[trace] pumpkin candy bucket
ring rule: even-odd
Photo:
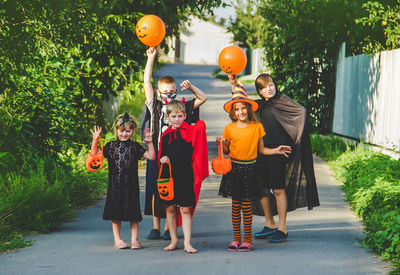
[[[86,162],[86,166],[87,170],[94,172],[94,171],[98,171],[101,167],[104,159],[103,150],[103,145],[101,137],[99,137],[101,145],[101,149],[100,153],[96,154],[92,154],[92,150],[87,157]]]
[[[162,200],[171,201],[174,197],[174,183],[173,181],[170,162],[165,163],[169,166],[169,173],[170,177],[166,178],[161,178],[162,169],[164,163],[161,164],[159,172],[159,176],[157,180],[157,187],[159,195]]]
[[[212,167],[213,171],[217,174],[223,175],[228,173],[232,168],[231,163],[231,159],[229,158],[224,158],[223,155],[222,142],[219,142],[218,151],[218,157],[212,160]]]

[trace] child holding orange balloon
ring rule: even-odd
[[[149,122],[150,128],[154,131],[153,142],[157,154],[158,152],[158,145],[160,141],[161,134],[169,127],[170,123],[167,118],[166,109],[167,104],[176,98],[178,91],[175,80],[172,76],[164,76],[159,79],[157,84],[157,88],[154,92],[151,81],[153,65],[157,52],[154,47],[150,47],[146,52],[148,57],[144,74],[144,86],[146,98],[146,102],[147,109],[142,128]],[[165,217],[165,210],[160,200],[156,186],[156,182],[158,174],[158,163],[154,161],[148,161],[146,172],[146,192],[145,215],[153,215],[153,228],[148,235],[148,239],[158,239],[163,238],[170,241],[170,235],[166,225],[163,237],[160,232],[160,219]],[[188,90],[192,92],[195,98],[185,102],[184,97],[182,100],[184,103],[186,115],[186,121],[189,125],[199,120],[199,106],[203,104],[207,99],[206,94],[187,80],[180,83],[181,91]]]

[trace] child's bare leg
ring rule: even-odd
[[[114,237],[114,242],[116,243],[120,240],[121,240],[120,232],[121,230],[121,221],[114,221],[113,219],[112,224],[112,229]]]
[[[139,227],[139,223],[137,222],[130,222],[131,230],[131,242],[138,241],[138,235]]]
[[[287,197],[285,189],[276,189],[274,191],[276,199],[278,212],[279,221],[278,228],[279,230],[285,233],[287,233],[286,225],[287,209]]]
[[[166,217],[168,225],[171,238],[171,242],[168,246],[164,248],[165,251],[169,251],[177,249],[178,247],[177,227],[176,222],[176,206],[174,205],[169,205],[166,210],[166,213],[167,217]]]
[[[261,198],[260,202],[264,212],[265,218],[265,226],[272,228],[277,228],[277,227],[274,220],[270,206],[270,199],[269,195],[265,196],[266,197]]]
[[[188,253],[197,253],[197,250],[193,247],[191,243],[192,227],[192,221],[191,208],[189,207],[180,207],[180,211],[182,216],[182,226],[184,237],[184,251]]]

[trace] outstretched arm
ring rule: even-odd
[[[99,149],[98,148],[98,139],[102,130],[102,128],[98,126],[94,126],[94,127],[93,131],[91,128],[90,130],[93,136],[91,148],[92,155],[93,154],[95,155],[98,154]]]
[[[150,47],[146,52],[148,58],[147,59],[146,65],[144,73],[144,87],[146,99],[145,103],[148,104],[153,98],[153,87],[151,82],[153,65],[154,65],[154,61],[157,53],[155,48],[154,47]]]
[[[237,82],[237,75],[229,75],[228,73],[228,78],[231,85],[232,93],[234,92]]]
[[[154,132],[149,130],[150,129],[145,129],[144,132],[145,138],[143,141],[147,143],[147,150],[143,155],[143,157],[149,160],[153,160],[156,158],[155,153],[155,149],[152,141],[152,137]]]
[[[208,98],[204,92],[202,91],[197,87],[192,84],[191,84],[189,80],[185,80],[180,84],[182,88],[181,87],[181,91],[188,89],[195,95],[196,99],[194,103],[194,109],[198,108],[201,105],[205,102],[206,102]]]
[[[259,149],[259,153],[266,155],[281,154],[285,156],[285,157],[289,157],[287,154],[291,153],[291,147],[286,145],[281,145],[275,148],[270,148],[264,147],[263,139],[261,138],[260,138],[258,147]]]

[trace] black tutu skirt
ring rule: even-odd
[[[257,200],[262,197],[262,193],[255,176],[255,163],[251,163],[247,164],[243,163],[239,163],[232,161],[232,170],[223,176],[221,182],[218,195],[225,197],[230,197],[234,200],[240,200],[244,199]]]

